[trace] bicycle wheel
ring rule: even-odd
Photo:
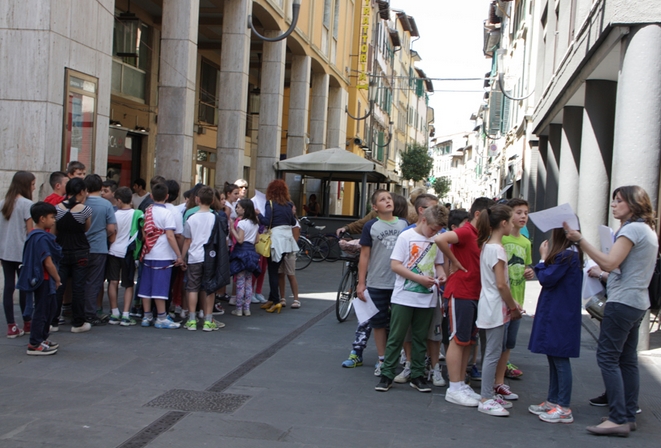
[[[328,255],[330,248],[328,242],[324,236],[319,235],[311,238],[311,243],[312,245],[310,254],[312,261],[316,262],[320,262],[325,260]]]
[[[308,239],[303,237],[299,237],[298,244],[299,249],[296,254],[296,270],[301,270],[306,268],[312,261],[310,254],[312,250],[312,246]]]
[[[336,300],[336,317],[340,323],[345,321],[349,315],[351,310],[353,300],[356,296],[356,292],[357,280],[354,273],[351,269],[347,269],[341,281]]]

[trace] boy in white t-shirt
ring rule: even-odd
[[[410,325],[412,336],[411,363],[411,375],[410,386],[422,392],[431,392],[424,374],[424,366],[427,347],[427,335],[434,311],[438,304],[438,298],[432,287],[438,288],[447,279],[443,267],[443,255],[435,244],[433,238],[447,222],[447,213],[437,204],[426,209],[416,227],[402,232],[398,237],[391,255],[391,267],[396,277],[391,303],[390,331],[387,342],[384,363],[381,369],[381,380],[374,390],[386,392],[392,385],[403,342]]]
[[[184,225],[184,240],[182,252],[183,256],[187,256],[186,281],[187,302],[189,311],[189,317],[184,327],[194,332],[197,328],[195,313],[199,299],[204,303],[204,310],[212,310],[214,295],[207,296],[206,292],[202,288],[202,282],[204,275],[204,259],[205,255],[204,246],[209,240],[216,220],[216,215],[210,211],[214,198],[214,193],[211,188],[204,186],[197,192],[196,202],[200,207],[198,211],[191,215]],[[214,331],[220,328],[213,319],[213,314],[210,312],[204,316],[203,331]],[[210,299],[212,304],[210,308],[205,302]]]
[[[141,326],[149,327],[154,320],[151,308],[151,298],[155,302],[158,314],[155,324],[155,328],[164,329],[175,329],[181,327],[166,314],[166,302],[169,296],[172,267],[183,265],[181,253],[175,239],[174,232],[176,228],[175,218],[165,205],[168,194],[168,187],[163,183],[157,183],[152,188],[152,198],[155,202],[146,209],[145,224],[143,230],[144,238],[142,257],[144,261],[139,287],[138,296],[142,298],[144,314]]]

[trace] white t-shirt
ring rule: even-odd
[[[427,276],[436,277],[435,265],[443,264],[443,254],[434,243],[433,238],[427,238],[411,228],[398,235],[390,259],[400,261],[410,271]],[[416,308],[433,308],[437,306],[438,302],[437,294],[422,285],[395,274],[395,283],[391,303]]]
[[[147,191],[144,196],[140,196],[136,193],[132,193],[132,204],[134,209],[138,209],[139,206],[149,193]]]
[[[237,229],[242,229],[244,232],[244,242],[254,243],[256,239],[258,232],[259,226],[251,221],[245,219],[241,219],[237,225]]]
[[[506,280],[509,286],[509,277],[507,274],[507,264],[508,260],[506,252],[503,246],[499,244],[487,244],[483,246],[480,257],[481,291],[480,297],[478,303],[478,315],[476,323],[477,327],[481,329],[488,329],[497,327],[503,325],[510,320],[510,312],[497,287],[496,278],[494,267],[500,261],[505,262],[505,273]]]
[[[160,235],[156,243],[149,253],[145,256],[145,260],[176,260],[176,255],[168,241],[165,233]],[[175,216],[162,204],[158,204],[154,203],[152,210],[154,224],[161,229],[174,231],[176,229]]]
[[[184,226],[183,236],[188,239],[192,240],[188,252],[188,259],[187,263],[192,264],[204,262],[204,245],[208,242],[215,223],[215,214],[211,212],[202,212],[198,211],[190,216]]]
[[[115,212],[115,216],[117,223],[117,233],[114,241],[109,248],[109,255],[117,257],[124,258],[126,254],[128,245],[129,244],[130,234],[134,211],[133,209],[119,209]]]
[[[176,228],[174,231],[175,235],[182,234],[183,232],[183,219],[181,219],[181,214],[179,210],[178,211],[177,206],[176,206],[170,203],[166,203],[165,205],[167,209],[171,211],[172,214],[175,218],[175,224]]]

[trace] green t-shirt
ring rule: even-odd
[[[510,288],[512,296],[518,304],[523,305],[525,296],[525,281],[524,273],[526,266],[532,264],[531,249],[531,243],[529,239],[521,235],[517,237],[511,236],[503,236],[502,243],[507,254],[508,262],[508,271],[510,283]]]

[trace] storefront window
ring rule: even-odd
[[[70,161],[79,161],[86,165],[88,172],[94,172],[94,160],[97,100],[98,79],[72,70],[67,69],[65,79],[66,100],[64,120],[63,145],[62,167],[64,170]]]
[[[215,184],[215,179],[217,154],[215,149],[200,146],[197,151],[195,179],[195,183],[201,183],[213,187]]]

